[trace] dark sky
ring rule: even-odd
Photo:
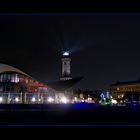
[[[77,87],[84,89],[102,89],[106,88],[111,84],[117,81],[122,81],[137,80],[140,76],[140,16],[80,16],[37,16],[0,16],[0,62],[8,64],[18,68],[26,73],[43,82],[48,81],[54,81],[59,79],[61,72],[61,53],[63,49],[67,48],[71,53],[72,63],[72,73],[73,77],[84,76],[84,78],[81,82],[77,84]]]

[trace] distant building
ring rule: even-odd
[[[140,79],[136,81],[120,82],[118,82],[114,84],[110,85],[109,90],[110,96],[112,96],[112,98],[117,99],[122,99],[127,97],[131,98],[131,95],[134,95],[137,99],[138,100],[139,100],[140,86]]]

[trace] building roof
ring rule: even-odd
[[[111,86],[116,86],[125,85],[136,84],[140,83],[140,79],[136,80],[138,81],[133,81],[121,82],[117,82],[114,84],[109,85]]]
[[[18,69],[9,65],[5,64],[0,64],[0,73],[12,71],[13,72],[17,72],[25,75],[31,77],[29,75]]]
[[[31,79],[35,80],[44,85],[43,83],[37,80],[29,75],[18,69],[12,66],[5,64],[0,64],[0,73],[9,72],[14,72],[19,73],[31,78]],[[47,86],[48,88],[48,85]]]
[[[46,82],[47,86],[48,84],[49,86],[57,91],[63,91],[71,88],[82,79],[83,79],[82,75],[81,77],[79,77],[67,80],[63,80],[52,82]]]

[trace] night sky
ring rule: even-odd
[[[99,89],[106,89],[111,84],[117,81],[127,81],[136,80],[140,78],[140,16],[97,16],[93,15],[87,16],[67,16],[34,16],[17,16],[0,16],[0,63],[4,63],[18,68],[38,80],[42,82],[54,81],[59,80],[61,73],[61,53],[64,49],[68,49],[71,53],[71,59],[72,73],[73,77],[84,76],[84,79],[77,84],[76,88],[88,89],[92,90]]]

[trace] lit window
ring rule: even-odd
[[[11,74],[11,82],[15,82],[15,74]]]
[[[3,81],[3,73],[1,76],[1,81]]]
[[[17,74],[16,73],[15,82],[16,83],[20,82],[19,81],[19,78]]]
[[[4,80],[6,80],[6,74],[4,74],[3,77]]]
[[[2,81],[1,76],[0,74],[0,81]]]
[[[10,74],[8,74],[8,80],[10,80]]]

